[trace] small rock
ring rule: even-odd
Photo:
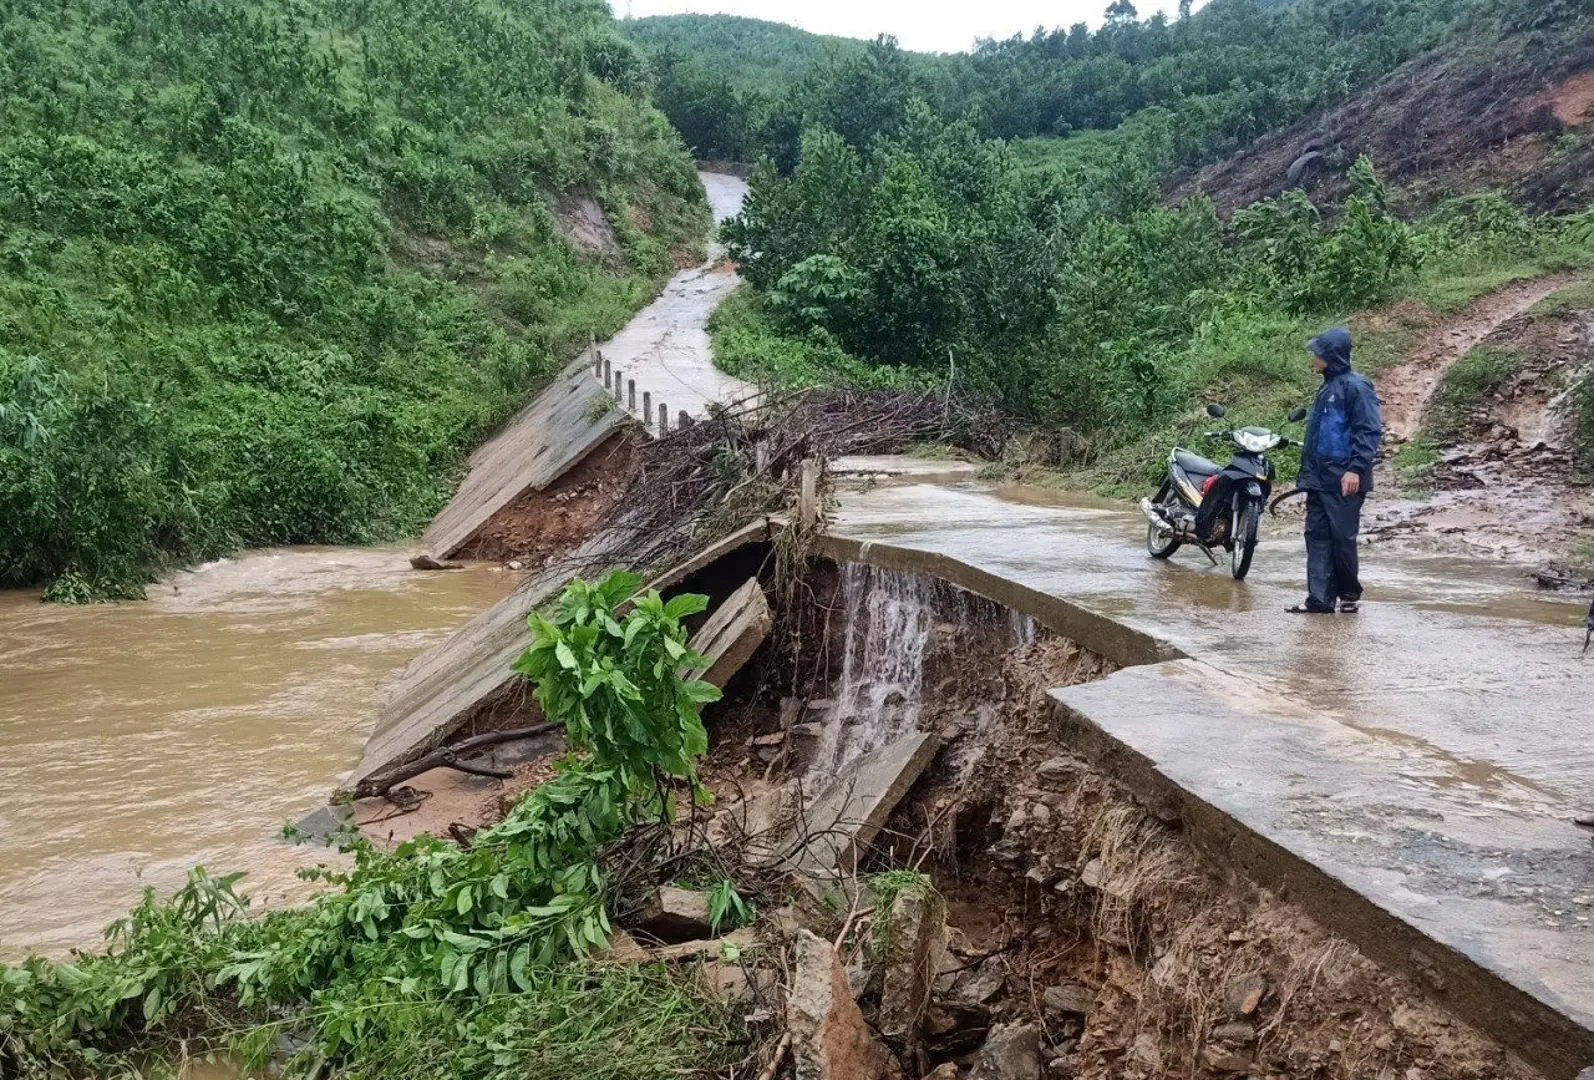
[[[1234,979],[1228,986],[1225,997],[1225,1011],[1232,1016],[1242,1018],[1249,1017],[1255,1014],[1266,994],[1267,986],[1264,976],[1259,972],[1252,972]]]
[[[1390,1033],[1384,1033],[1377,1038],[1374,1042],[1375,1049],[1382,1051],[1387,1051],[1393,1047],[1395,1039]]]
[[[778,989],[778,979],[773,969],[757,968],[749,972],[739,965],[717,961],[704,966],[704,976],[710,988],[720,1000],[728,1004],[745,1004],[769,999]]]
[[[1236,930],[1228,933],[1227,940],[1232,944],[1241,944],[1248,943],[1251,939],[1242,931]]]
[[[1097,858],[1089,861],[1080,873],[1080,880],[1088,887],[1098,889],[1102,886],[1104,875],[1104,865],[1101,859]]]
[[[949,997],[953,1003],[971,1006],[983,1005],[999,993],[1005,981],[1005,972],[999,958],[991,956],[974,968],[960,973],[955,982]]]
[[[786,732],[775,732],[767,734],[754,736],[747,741],[748,748],[759,747],[780,747],[786,740]]]
[[[1037,773],[1041,779],[1053,781],[1060,780],[1073,775],[1079,771],[1079,764],[1073,759],[1066,756],[1058,756],[1045,761],[1038,767]]]
[[[1032,1024],[1009,1024],[992,1027],[985,1044],[981,1047],[969,1080],[1040,1080],[1041,1074],[1040,1036],[1038,1027]]]
[[[1219,1072],[1237,1074],[1249,1071],[1253,1061],[1252,1056],[1249,1052],[1234,1048],[1214,1045],[1209,1045],[1204,1049],[1203,1056],[1207,1065],[1212,1069]]]
[[[1131,1051],[1131,1056],[1137,1061],[1155,1071],[1160,1071],[1162,1067],[1162,1054],[1160,1044],[1157,1036],[1148,1032],[1137,1035]]]
[[[645,949],[641,947],[632,935],[623,930],[619,930],[612,936],[610,944],[610,955],[613,960],[629,963],[640,963],[648,961],[651,957],[650,953]]]
[[[1331,1053],[1340,1054],[1344,1052],[1344,1043],[1338,1039],[1331,1039],[1327,1048]]]
[[[506,564],[507,569],[514,571],[518,571],[522,569],[524,564],[520,561],[516,560],[517,561],[511,561]]]
[[[1036,826],[1044,826],[1049,823],[1052,815],[1051,808],[1044,802],[1037,802],[1029,808],[1029,817]]]
[[[890,908],[880,1003],[875,1021],[875,1029],[895,1046],[914,1042],[935,988],[936,975],[947,953],[947,934],[944,903],[935,891],[910,888],[898,893]]]
[[[705,893],[667,887],[660,888],[636,920],[634,929],[666,944],[682,943],[708,937],[711,931],[709,916],[708,898]]]
[[[1021,831],[1029,824],[1029,814],[1021,807],[1013,810],[1005,823],[1005,832],[1012,833]]]
[[[787,1025],[792,1037],[792,1056],[798,1080],[869,1080],[883,1075],[886,1051],[874,1040],[849,989],[840,959],[828,942],[805,930],[797,935],[794,968],[788,1000]]]
[[[1095,1002],[1096,990],[1081,984],[1065,984],[1047,988],[1043,993],[1043,1006],[1048,1018],[1061,1018],[1067,1016],[1088,1016]]]
[[[1047,1068],[1047,1076],[1056,1080],[1071,1080],[1076,1074],[1076,1066],[1071,1055],[1066,1055],[1052,1059]]]
[[[1212,1036],[1213,1041],[1227,1045],[1240,1046],[1249,1046],[1255,1043],[1256,1035],[1253,1025],[1243,1022],[1233,1022],[1221,1025],[1213,1031]]]
[[[1405,1074],[1405,1080],[1426,1080],[1426,1073],[1422,1070],[1416,1067],[1412,1067],[1407,1070]]]
[[[945,1062],[926,1075],[925,1080],[958,1080],[959,1073],[958,1066],[952,1062]]]

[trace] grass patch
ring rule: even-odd
[[[1446,371],[1423,418],[1422,429],[1427,440],[1436,445],[1444,445],[1454,442],[1465,434],[1471,411],[1499,389],[1521,369],[1522,357],[1514,350],[1481,344],[1472,349]]]
[[[924,389],[938,384],[938,378],[917,369],[888,365],[872,365],[850,355],[821,330],[801,339],[785,336],[772,320],[763,299],[749,286],[743,286],[725,300],[712,316],[708,324],[716,366],[727,373],[759,385],[781,389],[836,386],[851,386],[867,389]]]
[[[1402,493],[1414,497],[1427,497],[1433,493],[1429,479],[1433,468],[1441,458],[1440,449],[1425,435],[1420,435],[1399,448],[1392,460],[1398,485]]]
[[[1534,315],[1551,314],[1567,310],[1578,311],[1594,309],[1594,282],[1582,282],[1554,293],[1542,300],[1529,311]]]

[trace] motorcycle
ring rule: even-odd
[[[1207,439],[1224,441],[1234,448],[1231,460],[1226,467],[1176,445],[1170,453],[1165,478],[1155,497],[1142,499],[1140,506],[1148,521],[1146,549],[1154,559],[1168,559],[1185,543],[1196,544],[1215,566],[1219,562],[1212,549],[1221,548],[1230,553],[1232,577],[1241,581],[1248,575],[1258,538],[1260,517],[1272,488],[1275,470],[1267,452],[1293,444],[1282,435],[1264,427],[1252,426],[1204,432]],[[1206,408],[1209,416],[1219,421],[1226,417],[1226,408],[1213,403]],[[1287,421],[1295,424],[1306,418],[1307,410],[1299,407],[1290,413]]]

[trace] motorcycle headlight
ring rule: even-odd
[[[1265,429],[1248,429],[1239,429],[1233,433],[1234,440],[1243,450],[1253,453],[1262,453],[1278,446],[1281,441],[1281,437]]]

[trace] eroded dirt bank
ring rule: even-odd
[[[1306,1077],[1528,1077],[1534,1071],[1433,1004],[1429,989],[1402,974],[1381,969],[1309,917],[1201,855],[1183,837],[1177,822],[1162,822],[1136,804],[1111,778],[1069,752],[1045,692],[1109,674],[1115,666],[1000,606],[927,578],[854,566],[807,581],[827,623],[811,671],[798,668],[777,709],[764,702],[763,723],[722,743],[721,757],[751,750],[741,765],[773,780],[795,771],[811,790],[853,756],[909,731],[935,732],[942,748],[882,832],[864,874],[918,867],[944,899],[948,932],[929,1003],[917,1025],[902,1031],[890,971],[873,936],[879,925],[842,932],[843,913],[816,928],[833,941],[839,933],[868,1019],[894,1030],[887,1074],[1001,1076],[1139,1077],[1248,1075]],[[816,736],[794,734],[792,695],[806,702],[801,715],[825,717]],[[770,747],[770,724],[807,743]],[[764,697],[780,680],[766,669]]]
[[[701,773],[715,800],[683,813],[660,863],[639,873],[636,843],[614,853],[622,892],[616,962],[662,961],[728,999],[749,1030],[749,1074],[861,1080],[872,1077],[1038,1080],[1042,1077],[1336,1077],[1387,1080],[1529,1079],[1539,1072],[1444,1009],[1443,989],[1414,972],[1380,967],[1297,905],[1259,888],[1134,800],[1112,775],[1073,753],[1047,691],[1111,675],[1114,663],[989,600],[920,574],[801,559],[792,548],[771,554],[759,575],[779,614],[776,630],[707,715],[713,747]],[[709,921],[709,883],[724,878],[758,906],[755,924],[716,940]]]

